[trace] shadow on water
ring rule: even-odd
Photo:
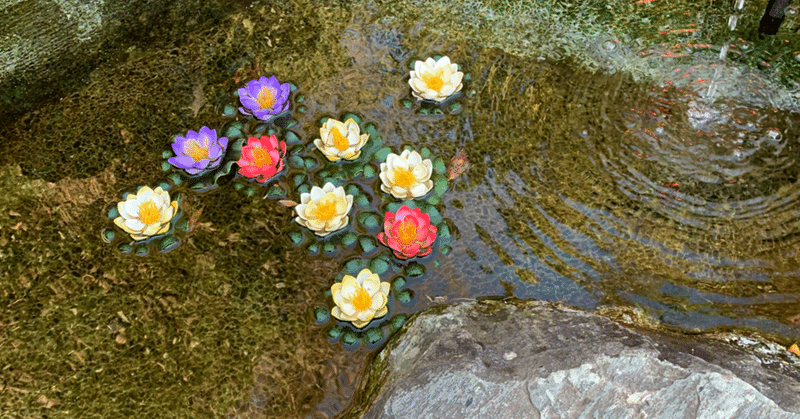
[[[120,255],[100,242],[103,209],[124,190],[159,181],[161,153],[174,135],[203,125],[224,124],[216,105],[229,99],[241,71],[288,77],[302,87],[305,110],[294,130],[308,142],[317,136],[320,118],[354,112],[375,125],[383,144],[398,152],[402,146],[426,147],[446,161],[464,147],[471,169],[450,183],[441,203],[435,203],[452,233],[451,252],[423,259],[424,272],[406,287],[414,292],[409,303],[392,305],[391,316],[414,313],[429,306],[490,296],[511,296],[561,302],[589,310],[611,307],[638,307],[664,327],[694,333],[733,329],[761,334],[784,344],[800,340],[798,222],[800,116],[755,73],[729,63],[699,59],[691,64],[670,56],[659,62],[671,77],[645,82],[631,72],[587,70],[569,59],[533,58],[435,33],[414,19],[398,25],[369,7],[354,12],[299,2],[278,11],[259,8],[236,14],[204,44],[209,34],[191,35],[183,47],[167,44],[99,70],[90,85],[59,103],[38,109],[3,127],[9,146],[0,183],[5,194],[2,236],[3,288],[2,358],[13,392],[0,405],[22,411],[93,416],[170,411],[212,417],[331,417],[345,410],[375,349],[346,350],[325,338],[333,323],[315,326],[312,309],[332,306],[326,290],[348,260],[359,257],[357,247],[310,256],[285,236],[294,214],[271,200],[244,196],[226,186],[203,194],[188,194],[183,208],[196,224],[176,250],[143,258]],[[459,114],[425,114],[401,104],[410,95],[406,78],[409,62],[436,54],[448,55],[472,76]],[[270,31],[289,35],[254,38],[253,23],[277,14],[283,19]],[[176,99],[162,101],[147,93],[155,83]],[[379,190],[379,180],[361,180],[360,188]],[[626,57],[618,39],[605,49]],[[28,138],[43,138],[40,148],[31,147]],[[128,91],[109,102],[108,91]]]

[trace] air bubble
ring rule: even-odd
[[[795,7],[789,7],[785,9],[785,14],[788,16],[794,16],[798,14],[798,9]]]

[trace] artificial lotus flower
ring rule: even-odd
[[[364,268],[356,277],[345,275],[341,283],[335,283],[331,288],[333,299],[336,306],[331,310],[331,314],[339,320],[352,322],[355,327],[360,329],[367,325],[374,318],[379,318],[384,316],[388,313],[387,304],[390,286],[389,282],[381,282],[379,276]]]
[[[284,113],[289,109],[290,101],[288,100],[291,89],[289,83],[280,84],[274,75],[268,79],[264,75],[259,79],[250,81],[242,88],[238,89],[238,93],[240,101],[243,106],[238,109],[244,114],[252,115],[258,119],[268,121]]]
[[[320,139],[315,139],[314,144],[325,156],[330,161],[337,161],[341,159],[349,160],[353,160],[359,157],[361,153],[361,149],[365,144],[369,138],[369,134],[360,134],[360,130],[358,124],[351,118],[343,123],[330,117],[323,125],[320,129]]]
[[[169,163],[178,168],[185,170],[188,174],[193,175],[219,166],[224,155],[228,144],[228,138],[225,137],[217,138],[216,130],[203,126],[198,133],[190,129],[185,137],[181,136],[175,136],[172,147],[176,156],[168,159]]]
[[[242,148],[242,157],[236,162],[240,167],[238,171],[241,175],[250,178],[255,178],[258,183],[265,183],[279,171],[283,169],[286,152],[286,145],[284,141],[278,141],[274,134],[270,136],[262,136],[261,138],[249,137],[246,144]]]
[[[385,216],[384,231],[378,234],[378,240],[385,245],[393,250],[395,256],[400,259],[407,259],[418,256],[426,256],[432,252],[431,246],[436,238],[437,228],[431,224],[429,215],[421,212],[418,208],[412,210],[405,205],[400,207],[396,213],[387,212]]]
[[[119,202],[116,207],[120,215],[113,220],[115,224],[129,234],[135,240],[142,240],[152,236],[165,233],[169,230],[171,221],[177,213],[178,207],[177,201],[170,201],[169,193],[160,187],[154,189],[144,186],[138,190],[136,194],[129,194],[124,201]]]
[[[415,61],[414,68],[410,73],[409,85],[412,87],[412,95],[417,98],[437,102],[442,102],[455,93],[461,90],[462,84],[463,73],[458,70],[458,66],[450,62],[449,57],[443,56],[438,61],[428,57],[425,62],[421,61]]]
[[[346,226],[350,220],[348,214],[352,208],[353,200],[353,195],[346,195],[343,187],[336,188],[332,183],[328,182],[321,188],[314,185],[309,193],[301,193],[301,203],[295,206],[297,214],[295,221],[301,225],[310,229],[318,236],[323,237]]]
[[[432,163],[430,159],[423,159],[417,151],[404,150],[399,156],[393,153],[389,154],[385,163],[381,163],[380,168],[381,169],[380,178],[382,181],[381,189],[387,193],[391,193],[395,198],[402,199],[411,199],[421,197],[431,190],[433,183],[430,179],[432,172]]]

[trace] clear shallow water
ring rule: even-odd
[[[754,69],[708,56],[704,47],[677,57],[669,38],[683,32],[659,34],[653,48],[644,49],[647,40],[627,41],[620,35],[609,49],[604,42],[590,44],[611,54],[606,69],[582,70],[569,58],[580,46],[561,51],[562,60],[548,54],[516,55],[450,34],[439,35],[415,21],[399,22],[383,17],[377,9],[366,8],[351,15],[334,9],[337,25],[324,26],[310,18],[294,18],[292,29],[306,25],[325,28],[318,41],[307,41],[308,49],[273,52],[274,62],[261,57],[262,72],[292,79],[301,86],[307,108],[294,131],[309,142],[318,134],[318,118],[352,112],[375,124],[385,146],[426,146],[446,161],[462,148],[467,149],[471,170],[451,183],[438,209],[452,228],[452,252],[423,259],[425,274],[407,284],[414,297],[408,305],[393,303],[390,315],[410,314],[432,305],[490,296],[510,296],[557,301],[591,310],[607,306],[636,306],[668,328],[691,332],[727,329],[758,333],[785,344],[798,340],[798,200],[798,115],[783,92]],[[242,309],[232,301],[244,301],[268,322],[287,323],[286,329],[264,330],[235,318],[224,326],[233,336],[267,343],[240,357],[255,371],[244,380],[246,390],[232,396],[242,416],[262,416],[291,398],[292,409],[318,417],[336,415],[352,400],[367,361],[373,352],[362,345],[354,352],[326,342],[325,333],[332,323],[315,327],[311,309],[332,306],[324,291],[341,271],[344,259],[357,258],[358,247],[319,257],[294,249],[281,226],[291,224],[291,212],[268,200],[246,198],[223,188],[189,201],[202,209],[201,225],[177,250],[142,261],[154,273],[140,280],[147,288],[127,292],[184,299],[195,287],[169,284],[169,276],[210,274],[197,289],[220,294],[227,310]],[[185,95],[183,102],[159,108],[158,119],[142,121],[138,111],[150,105],[149,95],[128,99],[120,109],[133,108],[134,124],[124,121],[108,132],[73,115],[68,128],[53,122],[37,125],[36,121],[70,113],[69,101],[44,118],[33,113],[18,121],[21,132],[33,126],[36,135],[54,132],[74,141],[86,134],[99,144],[120,129],[136,133],[100,147],[82,147],[74,154],[98,156],[83,173],[92,180],[102,176],[90,171],[110,167],[121,184],[106,183],[106,195],[158,179],[151,169],[157,167],[170,136],[201,123],[224,123],[211,109],[229,99],[231,73],[240,68],[253,69],[266,45],[250,39],[246,27],[269,14],[265,9],[239,13],[228,25],[235,36],[187,54],[187,62],[205,62],[196,56],[209,55],[205,76],[182,77],[170,88]],[[404,78],[410,61],[436,54],[447,54],[473,76],[466,88],[476,92],[459,115],[422,115],[400,104],[410,94]],[[28,179],[63,180],[57,172],[37,170],[42,161],[55,161],[65,154],[60,142],[18,157]],[[641,56],[658,76],[648,81],[611,65]],[[87,252],[109,266],[129,269],[132,263],[89,245]],[[147,63],[132,61],[128,71],[142,91],[153,79],[136,76]],[[686,28],[697,15],[678,14],[672,28]],[[113,121],[118,108],[100,104],[98,116]],[[193,323],[194,312],[155,321]],[[196,86],[207,89],[198,118]],[[148,312],[135,304],[123,311],[146,317]],[[167,59],[153,66],[161,72],[174,67]],[[138,152],[141,165],[128,164],[132,148]],[[258,299],[279,289],[278,302]],[[300,265],[314,274],[298,275],[290,270]],[[362,180],[360,186],[377,190],[378,182]],[[100,227],[88,220],[94,242]],[[95,207],[81,213],[87,220],[98,212]],[[265,258],[266,249],[278,249],[279,256]],[[296,336],[276,338],[290,328]],[[38,248],[31,240],[20,251]],[[102,207],[107,201],[94,197],[95,206]],[[14,148],[25,150],[18,135]],[[75,261],[77,273],[86,267]]]

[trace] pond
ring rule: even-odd
[[[614,316],[638,316],[656,328],[694,334],[732,331],[787,345],[800,340],[800,200],[800,61],[797,8],[790,8],[777,36],[759,36],[757,29],[767,2],[586,1],[579,5],[561,1],[380,1],[331,4],[297,0],[290,3],[250,2],[185,33],[128,41],[117,55],[91,72],[83,86],[63,97],[51,98],[0,124],[4,152],[0,158],[0,314],[0,360],[4,373],[0,410],[28,417],[333,417],[347,412],[370,358],[414,313],[431,306],[486,297],[513,297],[554,301]],[[288,145],[284,168],[263,184],[236,175],[236,166],[201,181],[184,177],[167,162],[174,137],[205,126],[236,140],[271,134]],[[178,218],[163,241],[135,242],[114,224],[116,203],[143,186],[160,186],[179,199]],[[391,285],[387,313],[360,329],[332,317],[331,285],[367,267]],[[385,212],[397,212],[402,201],[427,213],[438,234],[430,255],[401,259],[378,240]],[[346,228],[322,238],[295,222],[302,193],[329,181],[355,197]],[[381,191],[380,164],[406,147],[433,161],[432,191],[419,199],[404,201]],[[441,105],[414,100],[407,80],[416,60],[447,55],[465,73],[461,96]],[[293,85],[291,115],[280,123],[261,124],[239,111],[235,93],[250,80],[274,76]],[[351,118],[371,137],[355,163],[329,162],[313,144],[326,120]]]

